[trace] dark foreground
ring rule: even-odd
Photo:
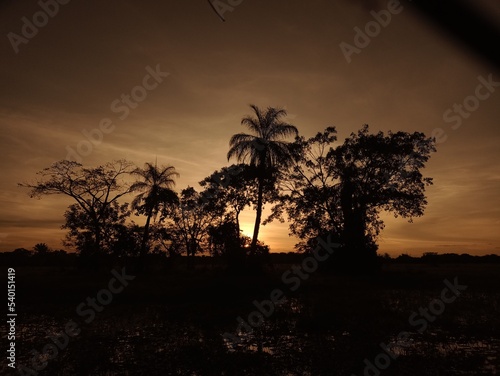
[[[494,375],[500,372],[500,265],[390,265],[384,266],[384,271],[376,277],[344,277],[313,273],[305,280],[283,283],[282,276],[292,265],[280,265],[262,275],[232,275],[205,265],[193,271],[159,269],[126,281],[124,287],[117,279],[110,287],[111,271],[86,272],[66,267],[38,267],[27,266],[16,268],[16,365],[40,371],[11,372],[4,356],[2,374],[52,375],[353,375]],[[254,302],[269,300],[274,289],[280,289],[286,298],[274,306],[261,304],[267,317],[262,324]],[[237,333],[238,317],[248,322],[249,314],[256,326],[251,333],[243,324]],[[223,338],[224,333],[239,334],[239,344]],[[463,286],[453,293],[445,281]],[[98,296],[95,305],[86,300]],[[6,347],[6,337],[2,336],[2,348]],[[39,353],[34,364],[34,349]],[[65,329],[71,336],[61,334]]]

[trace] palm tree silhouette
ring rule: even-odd
[[[268,107],[264,112],[255,105],[249,105],[255,113],[256,117],[248,116],[242,119],[241,124],[245,126],[252,131],[256,135],[241,133],[233,135],[230,140],[230,149],[227,155],[228,161],[234,157],[240,162],[245,163],[248,161],[250,166],[256,167],[257,173],[257,180],[258,188],[255,224],[251,246],[251,250],[255,252],[261,220],[265,180],[270,177],[274,168],[282,166],[285,167],[289,166],[293,160],[290,149],[290,143],[283,140],[286,137],[299,135],[296,127],[280,120],[287,115],[287,110]]]
[[[143,169],[137,168],[131,173],[142,179],[133,183],[130,188],[130,192],[142,191],[134,199],[131,204],[131,207],[141,213],[146,215],[146,219],[140,253],[142,259],[147,252],[146,248],[149,235],[150,222],[152,217],[156,216],[162,205],[170,205],[178,203],[178,197],[176,192],[171,189],[175,186],[174,177],[180,177],[173,166],[161,166],[159,169],[156,164],[146,163]]]

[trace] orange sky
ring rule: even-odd
[[[449,39],[404,7],[348,63],[339,45],[344,42],[354,45],[355,27],[363,28],[373,17],[370,11],[387,9],[386,2],[368,2],[315,0],[301,1],[246,0],[223,16],[228,20],[222,23],[206,1],[73,1],[59,7],[59,11],[15,52],[7,34],[21,34],[24,16],[31,21],[40,8],[36,1],[8,1],[0,3],[1,54],[0,67],[0,113],[2,162],[0,230],[0,251],[21,247],[31,248],[36,242],[45,242],[54,248],[61,248],[63,213],[70,201],[54,196],[33,200],[16,183],[34,179],[36,172],[67,156],[67,147],[75,148],[84,137],[81,131],[97,128],[102,119],[109,118],[115,127],[82,161],[89,166],[124,157],[140,166],[158,156],[158,164],[173,164],[181,175],[176,184],[179,190],[196,183],[226,164],[229,136],[245,129],[239,124],[242,117],[250,113],[248,105],[286,107],[290,120],[306,138],[332,124],[337,127],[340,141],[367,122],[372,131],[422,131],[430,136],[435,128],[442,128],[446,136],[423,173],[434,178],[435,185],[429,188],[427,214],[411,223],[388,216],[379,242],[380,252],[420,254],[424,251],[445,252],[500,253],[500,172],[498,163],[500,155],[500,87],[489,92],[482,89],[477,107],[452,130],[457,120],[445,121],[443,114],[475,93],[481,77],[500,81],[500,72]],[[261,239],[275,251],[290,251],[296,240],[288,237],[287,224],[274,223],[261,228]],[[149,85],[146,97],[127,113],[112,104],[139,85]],[[144,80],[148,66],[170,74],[157,84]],[[255,212],[247,211],[241,216],[244,233],[251,234]],[[491,0],[489,14],[500,14]]]

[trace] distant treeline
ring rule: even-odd
[[[0,264],[13,267],[18,266],[43,266],[76,267],[81,266],[82,259],[77,253],[69,253],[63,250],[58,250],[46,252],[39,252],[33,251],[23,248],[19,248],[13,251],[0,253]],[[432,252],[427,252],[420,257],[416,257],[406,254],[402,254],[395,258],[391,257],[387,254],[378,257],[382,263],[419,264],[456,264],[489,263],[500,263],[500,255],[491,254],[482,256],[476,256],[468,254],[462,254],[450,253],[440,254]],[[266,264],[270,265],[289,264],[299,264],[308,254],[294,252],[282,253],[270,253],[264,256],[262,261]],[[164,253],[162,254],[147,254],[148,264],[167,267],[174,264],[183,265],[188,263],[188,257],[183,255],[177,255],[171,258]],[[226,264],[226,258],[214,256],[202,256],[194,256],[194,264],[202,266],[205,265],[222,266]],[[107,265],[111,266],[117,263],[126,263],[131,260],[109,255],[103,255],[99,257],[99,264],[103,266]]]
[[[472,255],[465,253],[461,254],[451,253],[440,254],[433,252],[423,253],[422,257],[413,257],[407,254],[403,254],[395,258],[386,257],[388,255],[383,256],[383,259],[391,262],[400,263],[437,263],[442,264],[469,263],[500,263],[500,255],[492,254],[481,256]]]

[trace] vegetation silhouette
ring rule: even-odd
[[[500,264],[500,255],[496,254],[478,255],[473,255],[466,253],[446,253],[426,252],[421,256],[413,256],[406,254],[401,254],[396,257],[392,257],[387,254],[377,256],[380,265],[428,265],[436,267],[448,265],[471,264]],[[52,250],[41,255],[35,251],[24,248],[17,248],[13,251],[0,252],[0,265],[12,267],[20,267],[24,266],[78,268],[81,263],[79,255],[61,250]],[[261,254],[267,255],[266,260],[273,269],[278,265],[296,265],[301,263],[308,254],[293,252],[285,252],[268,253],[268,246],[262,245]],[[145,263],[153,270],[182,270],[183,265],[188,265],[187,256],[179,255],[175,256],[182,261],[175,266],[168,262],[169,257],[164,254],[156,254],[152,252],[145,257]],[[226,263],[226,259],[222,257],[210,257],[199,255],[194,257],[194,265],[202,269],[218,271],[224,270]],[[247,236],[243,241],[244,246],[248,246],[252,240]],[[110,259],[110,266],[116,263],[116,259]],[[103,257],[101,261],[107,259]]]
[[[287,137],[299,135],[296,127],[280,120],[287,115],[286,110],[269,107],[264,111],[260,109],[255,105],[250,105],[256,117],[248,116],[242,119],[241,124],[250,129],[254,134],[239,133],[232,136],[230,140],[230,149],[227,155],[228,160],[235,158],[240,162],[247,161],[249,165],[256,168],[257,174],[257,191],[256,216],[254,229],[251,246],[251,250],[255,252],[261,222],[264,193],[265,188],[272,189],[276,174],[272,173],[281,167],[287,167],[292,163],[293,157],[290,148],[290,143],[283,140]]]
[[[44,255],[52,251],[46,243],[37,243],[33,248],[35,254],[40,255]]]
[[[376,269],[376,239],[384,225],[379,216],[380,212],[386,211],[410,220],[423,214],[425,206],[425,186],[432,184],[432,179],[423,177],[420,171],[435,150],[434,140],[419,132],[409,133],[405,132],[369,134],[369,128],[366,124],[358,133],[353,133],[339,146],[332,145],[337,140],[335,127],[330,127],[310,138],[298,137],[292,147],[294,155],[294,164],[280,172],[282,185],[271,216],[264,223],[277,219],[282,220],[285,212],[290,222],[290,232],[302,240],[296,247],[303,252],[313,251],[317,237],[325,238],[328,234],[342,246],[327,263],[347,272],[370,272]]]
[[[117,221],[118,213],[124,209],[118,206],[118,199],[130,192],[129,187],[123,180],[124,176],[130,174],[132,164],[124,160],[110,162],[95,168],[84,168],[82,164],[66,160],[62,160],[43,170],[38,173],[42,178],[37,183],[23,183],[18,185],[30,189],[29,196],[39,198],[45,195],[63,195],[71,197],[77,202],[71,206],[66,214],[67,223],[65,227],[70,229],[70,235],[77,239],[75,244],[82,254],[91,257],[102,253],[108,246],[110,235],[106,230],[109,226]]]
[[[341,245],[321,268],[326,270],[367,274],[378,270],[377,238],[384,226],[379,214],[384,211],[410,220],[423,214],[426,204],[425,189],[433,180],[421,174],[435,147],[435,140],[419,132],[379,132],[372,135],[367,124],[337,145],[336,127],[329,127],[308,139],[299,135],[297,128],[283,120],[287,114],[286,110],[270,107],[263,110],[251,104],[254,115],[243,117],[242,122],[253,134],[237,133],[229,141],[228,161],[234,158],[240,163],[221,168],[199,182],[201,191],[189,186],[178,193],[174,190],[175,180],[179,175],[173,166],[159,166],[155,163],[146,163],[143,168],[135,167],[130,161],[118,160],[93,168],[69,161],[60,161],[38,173],[42,177],[38,182],[19,184],[30,189],[30,197],[56,194],[70,196],[75,202],[66,209],[64,228],[69,230],[64,244],[73,248],[90,266],[110,257],[132,262],[141,270],[148,254],[167,255],[172,261],[179,255],[187,255],[187,265],[192,267],[197,254],[207,254],[214,258],[222,258],[234,270],[250,267],[256,269],[265,262],[270,248],[258,240],[260,226],[275,220],[288,221],[290,233],[299,238],[296,250],[306,254],[312,253],[319,239],[328,239]],[[254,229],[251,240],[241,234],[239,217],[242,210],[253,205],[256,212]],[[273,204],[271,215],[262,222],[262,210],[265,203]],[[145,224],[141,226],[130,220],[131,213],[145,216]],[[118,202],[122,197],[135,194],[131,204]],[[294,141],[285,140],[294,135]]]
[[[235,226],[234,230],[239,237],[241,231],[239,217],[241,212],[252,203],[252,198],[255,194],[252,183],[255,178],[255,173],[250,166],[242,164],[228,166],[216,171],[199,183],[204,189],[205,197],[210,203],[210,210],[222,210],[221,215],[225,217],[226,221],[233,222]]]
[[[180,177],[173,166],[166,166],[159,167],[150,163],[146,163],[143,169],[135,169],[130,173],[142,179],[133,183],[130,187],[130,192],[141,191],[134,199],[131,204],[131,208],[136,211],[137,215],[142,214],[146,215],[146,220],[140,251],[140,256],[141,264],[148,250],[147,247],[148,243],[151,218],[157,216],[162,206],[169,206],[179,204],[179,199],[176,192],[172,189],[175,185],[174,177]]]

